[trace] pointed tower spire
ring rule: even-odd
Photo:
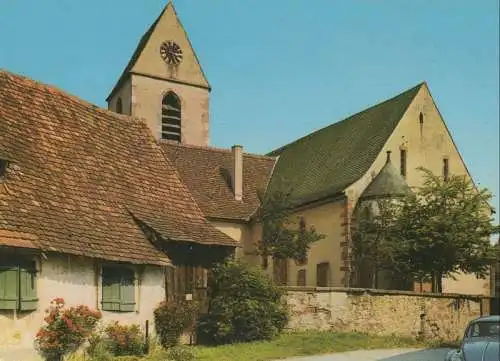
[[[145,119],[155,138],[196,145],[208,145],[209,139],[209,100],[210,86],[186,32],[176,12],[172,0],[169,0],[160,14],[139,41],[137,47],[120,77],[107,99],[109,109],[116,111],[123,109],[123,113]],[[175,115],[167,109],[175,108]]]
[[[387,198],[400,197],[409,193],[410,189],[408,185],[391,161],[391,153],[390,149],[387,153],[386,163],[380,171],[364,191],[360,197],[360,200],[365,200],[381,198]]]

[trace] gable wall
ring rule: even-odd
[[[54,298],[61,297],[65,300],[67,307],[85,305],[93,309],[100,309],[101,285],[100,279],[93,260],[86,258],[49,254],[47,260],[41,262],[41,271],[36,278],[37,286],[38,306],[36,311],[20,313],[8,310],[0,310],[0,347],[11,347],[15,349],[32,349],[33,341],[37,331],[44,323],[43,319],[45,315],[44,310],[49,307],[50,303]],[[148,319],[150,330],[154,332],[154,322],[153,311],[157,304],[165,298],[164,279],[164,274],[161,267],[147,266],[141,274],[136,267],[139,288],[136,284],[136,311],[123,313],[103,311],[102,323],[107,323],[113,321],[129,324],[136,323],[143,327]]]
[[[449,157],[449,173],[470,176],[462,159],[453,142],[426,86],[423,86],[396,128],[379,155],[366,174],[359,180],[347,189],[347,193],[354,204],[373,178],[378,173],[385,163],[387,150],[392,150],[391,159],[396,168],[400,169],[400,148],[404,146],[407,150],[407,183],[412,187],[421,186],[424,178],[422,173],[415,168],[422,166],[441,176],[443,169],[443,157]],[[470,275],[460,275],[457,281],[448,278],[443,281],[443,292],[456,292],[472,294],[489,294],[489,280],[479,280]],[[421,111],[424,115],[424,122],[422,127],[420,126],[419,115]]]
[[[204,86],[208,86],[207,82],[185,31],[176,15],[172,5],[170,3],[161,17],[143,50],[131,71],[166,78],[174,78],[180,81],[187,82]],[[170,66],[164,61],[160,55],[160,48],[162,43],[169,40],[173,41],[179,45],[183,54],[183,59],[177,67]]]

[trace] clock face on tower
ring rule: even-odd
[[[167,64],[172,65],[177,65],[181,62],[183,57],[182,50],[178,44],[172,41],[164,41],[160,47],[160,54],[162,58]]]

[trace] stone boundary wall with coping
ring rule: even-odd
[[[393,335],[403,337],[421,338],[434,340],[453,341],[461,339],[467,323],[474,318],[489,314],[489,307],[490,297],[476,295],[421,293],[402,291],[393,291],[369,289],[318,287],[283,287],[286,291],[285,300],[290,310],[290,319],[288,328],[295,331],[316,330],[329,330],[343,332],[359,332],[377,335]]]

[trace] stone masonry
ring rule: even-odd
[[[453,341],[461,338],[468,322],[477,317],[487,314],[488,298],[483,296],[472,296],[453,294],[426,294],[410,292],[399,292],[358,289],[324,288],[289,288],[285,299],[290,308],[291,315],[288,328],[295,331],[308,330],[328,330],[346,332],[361,332],[376,335],[394,335],[403,337],[422,338],[438,340]]]

